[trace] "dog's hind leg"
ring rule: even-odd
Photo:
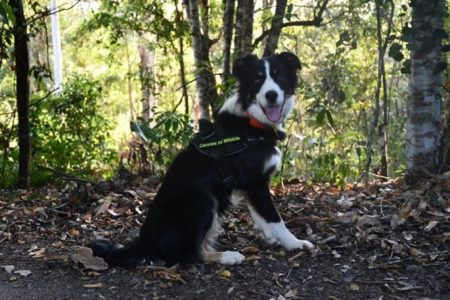
[[[238,264],[242,263],[245,259],[245,256],[240,253],[236,251],[223,251],[225,252],[213,251],[203,250],[202,255],[204,261],[207,262],[215,262],[220,263],[226,265],[231,265]]]
[[[214,213],[214,215],[212,223],[204,238],[201,253],[203,261],[208,262],[215,262],[223,264],[228,265],[240,264],[246,257],[236,251],[226,251],[222,252],[214,250],[214,244],[217,237],[219,233],[221,226],[217,213]]]

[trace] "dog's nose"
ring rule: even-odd
[[[271,90],[267,92],[266,92],[265,96],[268,102],[272,104],[276,102],[278,95],[276,91],[272,90]]]

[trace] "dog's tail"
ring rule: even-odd
[[[125,268],[131,268],[135,267],[147,256],[146,254],[140,245],[139,240],[137,239],[124,247],[120,247],[116,244],[114,244],[106,240],[102,240],[98,239],[91,242],[90,248],[93,250],[93,255],[101,257],[111,266],[117,266]]]

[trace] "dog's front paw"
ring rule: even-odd
[[[245,256],[240,253],[236,251],[226,251],[222,253],[222,256],[220,260],[220,263],[227,265],[233,265],[242,263],[245,259]]]
[[[300,240],[295,238],[289,241],[287,241],[282,245],[286,250],[291,251],[296,249],[300,249],[312,252],[315,250],[315,246],[310,242],[306,240]]]

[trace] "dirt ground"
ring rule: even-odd
[[[234,207],[222,222],[224,229],[220,236],[218,245],[220,249],[241,251],[248,258],[241,265],[231,266],[204,264],[166,268],[162,263],[144,264],[137,269],[127,270],[115,268],[100,271],[97,266],[74,259],[74,255],[93,238],[99,236],[125,242],[137,233],[145,214],[146,206],[152,199],[157,187],[147,182],[112,182],[96,185],[72,184],[63,188],[47,187],[31,191],[0,191],[0,299],[7,299],[281,299],[450,299],[450,191],[450,184],[445,181],[431,182],[412,189],[400,182],[378,183],[368,187],[349,185],[343,190],[332,187],[297,183],[275,188],[273,192],[276,204],[288,227],[299,238],[307,238],[317,246],[317,253],[313,254],[299,251],[286,252],[279,247],[268,247],[255,229],[245,207]]]

